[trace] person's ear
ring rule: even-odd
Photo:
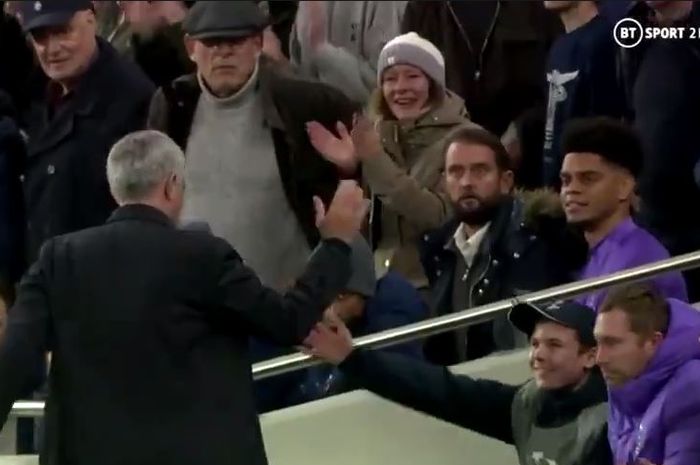
[[[183,39],[187,53],[188,56],[191,61],[196,63],[195,58],[195,39],[186,34]]]
[[[254,36],[253,36],[252,40],[256,48],[257,49],[261,51],[263,47],[264,41],[264,36],[263,31],[262,31]]]
[[[618,200],[622,202],[623,201],[632,201],[634,197],[636,183],[634,177],[626,173],[619,176],[618,185]]]
[[[506,170],[501,173],[500,182],[500,187],[501,193],[505,195],[511,193],[513,189],[514,185],[514,172],[510,170]]]
[[[175,174],[171,174],[165,182],[164,189],[164,195],[167,201],[172,201],[176,198],[178,185],[180,181],[178,176]]]
[[[584,366],[587,370],[591,370],[596,364],[596,359],[597,347],[592,347],[585,350],[583,354],[584,360]]]
[[[653,349],[656,350],[664,340],[664,336],[663,333],[656,331],[658,332],[654,332],[650,339],[651,344]]]

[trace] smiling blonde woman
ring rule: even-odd
[[[361,168],[363,180],[372,197],[373,205],[371,242],[375,251],[375,264],[379,277],[389,270],[395,270],[411,281],[419,289],[427,287],[427,281],[419,259],[417,244],[424,232],[442,225],[451,214],[449,203],[443,193],[442,181],[443,159],[442,140],[453,129],[461,125],[476,126],[470,122],[462,99],[445,88],[445,68],[443,55],[434,45],[412,31],[397,37],[387,43],[380,53],[377,68],[377,86],[370,100],[369,111],[371,121],[364,117],[358,117],[351,131],[339,124],[338,137],[313,121],[307,125],[313,146],[327,159],[349,173]]]

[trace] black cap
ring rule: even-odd
[[[191,37],[196,39],[219,38],[234,38],[250,36],[263,30],[268,24],[268,18],[254,1],[197,1],[189,11],[183,25],[185,32]]]
[[[591,308],[571,300],[555,302],[544,307],[540,307],[529,303],[517,303],[509,312],[508,317],[513,325],[529,337],[533,334],[536,324],[543,320],[551,321],[575,330],[578,334],[580,342],[587,346],[596,346],[593,329],[595,324],[596,313]]]
[[[90,10],[94,7],[90,0],[46,0],[42,1],[18,1],[19,7],[17,14],[19,19],[23,26],[25,31],[30,32],[37,28],[43,27],[64,25],[70,22],[75,13],[86,10]]]

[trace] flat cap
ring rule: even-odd
[[[189,11],[183,25],[185,32],[191,37],[196,39],[219,38],[232,38],[245,37],[262,31],[268,25],[268,18],[254,1],[197,1]]]
[[[20,1],[17,15],[25,31],[30,32],[35,29],[42,27],[59,26],[68,24],[76,13],[80,11],[89,10],[93,8],[92,2],[88,0],[50,0],[48,1]]]

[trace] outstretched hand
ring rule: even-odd
[[[353,141],[345,125],[341,122],[336,123],[337,136],[327,129],[321,124],[315,121],[306,122],[306,129],[312,146],[327,160],[347,172],[353,172],[357,169],[358,162]]]
[[[326,209],[321,199],[317,197],[313,198],[316,214],[316,225],[323,239],[336,238],[351,243],[359,233],[369,208],[369,200],[365,199],[362,190],[356,182],[351,180],[343,180],[339,184],[330,206]]]

